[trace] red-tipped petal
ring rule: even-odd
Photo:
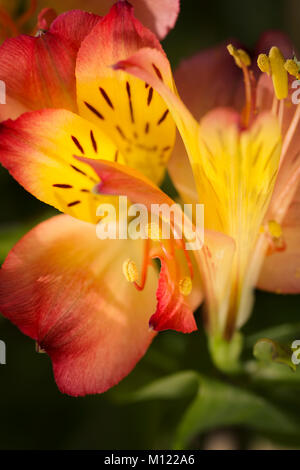
[[[74,11],[60,16],[53,23],[49,31],[45,33],[41,33],[38,37],[22,36],[6,40],[0,49],[0,79],[5,82],[7,95],[27,108],[32,110],[52,107],[76,110],[75,83],[75,63],[78,50],[84,37],[90,32],[92,28],[99,20],[98,16],[78,11]]]
[[[61,391],[75,396],[103,392],[117,383],[128,374],[146,351],[153,337],[148,325],[149,319],[155,308],[155,291],[158,278],[151,267],[143,292],[138,292],[133,285],[126,281],[122,272],[122,265],[127,256],[139,263],[142,256],[142,242],[127,240],[97,240],[95,227],[67,216],[57,216],[39,225],[23,238],[9,254],[0,272],[0,308],[2,313],[19,327],[21,331],[35,339],[51,358],[56,382]]]
[[[182,278],[180,274],[180,266],[179,262],[176,258],[168,259],[166,257],[160,256],[161,267],[158,288],[156,293],[157,299],[157,307],[156,311],[152,316],[150,320],[150,325],[154,330],[159,331],[170,329],[184,333],[190,333],[198,329],[197,327],[192,309],[188,297],[186,297],[179,291],[179,284]],[[193,282],[193,289],[195,286],[195,282]],[[199,283],[198,285],[198,294],[199,296]]]
[[[179,0],[131,0],[130,3],[134,6],[135,15],[141,22],[160,38],[164,38],[169,31],[174,27],[180,9]],[[101,15],[105,15],[108,13],[109,9],[115,2],[115,0],[66,0],[62,1],[54,0],[48,0],[46,5],[53,7],[56,11],[61,12],[75,8],[83,8],[88,11]],[[41,7],[44,0],[40,0]]]
[[[0,124],[0,161],[23,187],[44,202],[52,205],[62,212],[67,213],[82,220],[96,223],[99,219],[96,215],[96,209],[101,201],[92,192],[94,186],[99,181],[90,166],[85,165],[78,161],[75,155],[87,155],[91,158],[107,158],[114,161],[117,150],[108,137],[98,128],[76,114],[66,110],[44,109],[44,110],[25,113],[15,121],[8,120]]]

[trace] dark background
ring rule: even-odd
[[[209,373],[213,370],[206,348],[205,338],[199,321],[199,332],[186,336],[170,332],[160,334],[145,357],[130,376],[112,390],[103,395],[75,399],[60,394],[53,379],[50,361],[46,355],[36,353],[34,342],[23,335],[7,321],[0,317],[0,338],[7,344],[7,365],[0,365],[0,449],[147,449],[170,448],[174,428],[186,405],[185,399],[174,402],[154,400],[143,403],[123,404],[121,400],[126,391],[133,391],[154,379],[179,370],[193,369]],[[210,1],[182,0],[181,12],[176,27],[169,35],[163,45],[174,67],[183,58],[226,39],[236,37],[247,46],[253,46],[262,32],[268,29],[280,29],[291,35],[296,46],[300,46],[300,0],[216,0]],[[38,221],[50,215],[52,210],[29,195],[7,175],[6,170],[0,169],[0,202],[1,206],[0,245],[1,262],[16,240]],[[280,296],[258,293],[252,317],[244,330],[249,334],[272,325],[279,325],[283,321],[300,322],[300,296]],[[239,427],[217,433],[213,432],[197,437],[192,445],[197,448],[210,447],[213,436],[221,436],[225,445],[242,448],[268,447],[272,436],[258,435],[246,428]],[[286,442],[277,438],[276,445],[296,446],[298,442]],[[292,411],[300,418],[299,407]]]

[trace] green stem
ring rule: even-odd
[[[240,361],[240,355],[242,350],[243,344],[243,337],[240,332],[236,332],[230,341],[225,340],[222,336],[217,335],[208,337],[208,345],[211,356],[214,363],[217,368],[223,372],[229,374],[236,374],[242,372],[242,365]]]

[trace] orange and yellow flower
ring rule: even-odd
[[[155,36],[135,18],[128,2],[118,2],[104,18],[76,11],[59,16],[48,31],[36,38],[17,38],[6,41],[0,50],[0,69],[7,84],[9,99],[32,111],[0,124],[0,160],[18,182],[38,198],[65,213],[40,225],[20,241],[8,256],[0,275],[0,310],[24,332],[36,340],[52,359],[56,381],[62,391],[75,395],[104,391],[126,376],[146,350],[154,334],[147,322],[157,331],[168,328],[189,333],[197,328],[192,312],[204,297],[205,304],[205,325],[211,339],[212,352],[219,367],[232,368],[214,349],[220,339],[230,342],[251,313],[254,286],[277,292],[295,293],[300,291],[299,260],[299,159],[297,132],[299,124],[300,106],[292,103],[289,73],[295,73],[296,62],[291,59],[291,48],[283,37],[266,35],[259,44],[259,51],[270,53],[258,57],[259,71],[243,49],[229,45],[231,58],[224,46],[202,54],[184,63],[179,70],[177,84],[184,101],[179,98],[168,60]],[[161,239],[159,233],[144,242],[131,240],[101,241],[95,237],[96,207],[103,200],[115,201],[117,195],[127,195],[132,203],[173,205],[173,201],[158,188],[168,165],[183,202],[202,203],[205,208],[205,241],[202,248],[188,255],[183,241]],[[28,58],[16,66],[7,62],[14,54]],[[175,123],[184,144],[179,141],[170,160],[175,138]],[[153,257],[161,260],[159,277],[152,264]],[[23,97],[25,82],[29,91],[28,98]]]
[[[153,187],[162,180],[175,138],[175,125],[167,110],[163,100],[150,86],[123,72],[116,72],[109,66],[145,46],[154,47],[163,53],[157,38],[134,18],[131,6],[126,2],[118,2],[104,19],[79,11],[63,14],[54,21],[49,31],[37,37],[21,37],[7,40],[0,50],[1,78],[7,82],[8,102],[4,107],[8,115],[15,111],[9,100],[20,103],[27,109],[48,108],[22,113],[15,121],[7,120],[1,124],[1,162],[24,187],[38,198],[67,214],[41,224],[16,245],[2,267],[0,278],[1,311],[39,344],[52,358],[56,381],[62,391],[74,395],[103,392],[127,375],[146,350],[154,335],[149,323],[157,330],[172,328],[186,332],[196,329],[193,310],[199,303],[202,294],[195,288],[187,298],[186,279],[191,270],[191,262],[185,257],[185,264],[174,261],[185,250],[171,241],[170,252],[158,241],[105,241],[96,239],[95,226],[100,219],[95,210],[104,198],[93,190],[100,180],[96,172],[81,158],[100,159],[129,165],[151,178]],[[152,265],[152,258],[160,258],[162,267],[159,279]],[[155,308],[155,291],[159,302]]]
[[[204,203],[206,210],[205,227],[230,236],[235,242],[235,253],[231,262],[226,288],[217,293],[216,304],[210,311],[212,334],[230,339],[236,329],[242,326],[250,314],[253,300],[253,289],[255,285],[276,292],[295,293],[300,291],[299,274],[299,222],[296,214],[299,209],[299,157],[297,131],[299,123],[299,105],[294,106],[291,96],[294,88],[289,87],[288,71],[291,71],[291,58],[286,62],[280,49],[276,45],[270,48],[269,56],[259,56],[258,63],[260,67],[262,58],[268,60],[270,77],[263,75],[255,79],[256,70],[250,70],[251,60],[247,53],[230,45],[228,49],[243,72],[246,100],[241,112],[231,108],[212,109],[202,116],[199,124],[174,92],[154,74],[150,67],[153,61],[162,69],[167,66],[166,59],[159,53],[148,48],[117,64],[114,68],[127,71],[150,83],[164,98],[176,122],[188,154],[195,183],[195,192],[191,193],[190,177],[185,182],[179,169],[183,164],[183,155],[175,152],[172,166],[173,178],[176,184],[177,171],[181,180],[182,195]],[[196,63],[194,59],[185,65],[185,77],[196,76],[189,69]],[[229,103],[238,102],[238,96],[225,96]],[[200,55],[198,67],[205,64],[207,57]],[[238,79],[234,85],[239,94],[240,83]],[[226,71],[215,80],[224,80]],[[212,98],[217,102],[218,98],[214,90]],[[270,36],[266,34],[265,43],[270,42]],[[198,87],[199,94],[208,92]],[[285,40],[282,50],[288,48]],[[274,35],[275,42],[282,38]],[[210,66],[216,66],[213,59]],[[190,97],[193,90],[189,87]],[[233,92],[230,85],[228,91]],[[265,49],[262,41],[260,46]],[[292,54],[291,46],[288,52]]]

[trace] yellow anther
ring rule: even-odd
[[[274,239],[278,239],[282,237],[282,229],[280,225],[276,221],[272,220],[268,222],[268,228],[271,235]]]
[[[259,233],[262,234],[265,232],[265,228],[262,224],[259,229]]]
[[[288,97],[288,75],[286,70],[284,66],[285,62],[284,58],[280,50],[276,47],[272,47],[269,53],[269,58],[270,64],[273,83],[274,89],[276,96],[279,100]]]
[[[230,55],[234,57],[236,53],[237,49],[231,44],[228,44],[227,47],[227,49]]]
[[[190,277],[188,276],[185,277],[179,281],[179,289],[181,294],[185,296],[187,296],[191,293],[192,289],[192,281]]]
[[[297,78],[299,78],[300,76],[299,71],[299,67],[295,61],[295,60],[290,59],[285,62],[284,66],[287,72],[291,75]]]
[[[138,270],[136,265],[135,262],[130,259],[126,259],[128,260],[124,261],[122,268],[123,269],[123,273],[127,281],[131,283],[136,282],[138,279]]]
[[[261,54],[258,56],[257,63],[257,64],[259,68],[263,73],[267,73],[269,76],[271,71],[270,62],[268,56],[265,54]]]
[[[148,223],[146,229],[146,233],[151,240],[157,241],[161,239],[162,237],[161,231],[159,226],[155,223]]]
[[[251,60],[247,52],[242,49],[237,49],[231,44],[230,43],[227,47],[228,51],[233,58],[234,58],[236,65],[240,67],[241,69],[244,64],[247,67],[251,65]]]
[[[251,61],[250,57],[247,52],[242,49],[238,49],[237,51],[239,55],[240,59],[246,67],[249,67],[251,65]]]

